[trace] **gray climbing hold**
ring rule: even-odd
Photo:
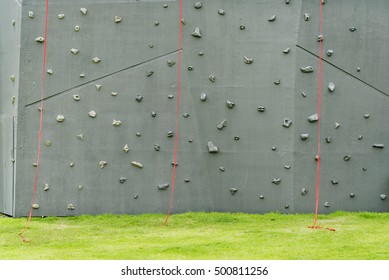
[[[70,167],[74,167],[74,162],[70,162],[69,165]]]
[[[237,193],[238,189],[236,188],[230,188],[230,190],[229,190],[231,195],[235,195]]]
[[[274,145],[271,149],[272,151],[276,151],[277,149],[276,145],[275,147]]]
[[[85,187],[83,185],[79,185],[78,188],[80,190],[81,190]]]
[[[65,119],[66,118],[62,115],[57,115],[56,119],[58,123],[59,122],[63,122]]]
[[[39,43],[43,43],[44,42],[44,38],[42,37],[38,37],[34,40]]]
[[[225,14],[224,10],[220,9],[217,10],[219,11],[217,11],[219,15],[225,15]]]
[[[149,44],[149,48],[153,48],[155,46],[153,44]]]
[[[16,96],[12,96],[11,101],[12,104],[15,104],[16,100]]]
[[[280,85],[281,81],[281,80],[278,79],[274,81],[275,86],[276,85]]]
[[[200,2],[195,2],[194,5],[195,10],[196,9],[200,9],[202,7],[202,3]]]
[[[137,132],[136,135],[137,137],[141,137],[141,133],[139,132]]]
[[[198,53],[199,56],[203,56],[204,54],[205,53],[201,51],[199,52]]]
[[[381,194],[380,197],[381,200],[385,200],[387,196],[386,194]]]
[[[218,147],[214,145],[210,140],[207,144],[209,154],[210,153],[218,153],[219,151]]]
[[[136,161],[132,161],[131,164],[132,165],[139,168],[143,168],[143,164],[141,164],[141,163]]]
[[[290,52],[290,48],[285,48],[283,51],[284,54],[288,54]]]
[[[331,182],[333,185],[337,185],[339,183],[338,180],[332,179]]]
[[[111,96],[117,96],[119,94],[116,92],[111,92]]]
[[[301,193],[304,197],[308,192],[308,190],[306,188],[302,188],[301,191]]]
[[[362,70],[360,69],[362,68],[358,67],[356,68],[357,72],[360,72]]]
[[[173,137],[174,136],[174,132],[173,131],[170,131],[167,133],[167,137]]]
[[[194,67],[192,66],[188,66],[187,70],[188,68],[188,71],[193,71],[194,69]]]
[[[328,85],[328,89],[330,92],[334,92],[335,88],[335,84],[332,82],[331,81]]]
[[[14,76],[16,75],[11,75],[10,78],[12,82],[14,82],[16,77]]]
[[[73,47],[70,51],[71,53],[75,55],[79,53],[79,50],[74,48]]]
[[[273,178],[271,182],[276,185],[279,185],[281,183],[281,179],[279,178]]]
[[[163,183],[165,184],[160,184],[156,187],[158,187],[158,190],[164,191],[167,190],[168,186],[169,188],[169,184],[167,183]]]
[[[318,42],[322,42],[324,39],[323,35],[318,35],[317,40]]]
[[[320,158],[319,155],[316,155],[315,157],[315,161],[319,161]]]
[[[135,194],[134,197],[134,199],[138,199],[139,195],[137,194]]]
[[[82,73],[78,76],[80,76],[80,78],[85,78],[85,73]]]
[[[200,33],[200,29],[201,28],[197,27],[195,29],[191,34],[192,36],[198,38],[202,38],[201,31]]]
[[[252,64],[253,62],[253,58],[249,58],[246,56],[244,56],[244,63],[248,64]]]
[[[372,147],[379,149],[383,149],[384,148],[384,144],[373,144]]]
[[[177,162],[171,162],[171,165],[175,167],[179,165],[178,164]]]
[[[103,161],[99,161],[99,165],[102,170],[105,166],[106,166],[107,162],[102,160]]]
[[[362,134],[361,136],[360,134],[358,137],[358,140],[362,140],[363,138]]]
[[[326,141],[327,143],[331,143],[332,139],[332,137],[326,137]]]
[[[330,207],[330,204],[327,200],[324,204],[324,207]]]
[[[314,72],[313,67],[311,66],[308,66],[300,68],[303,73],[310,73]]]
[[[78,134],[80,135],[76,135],[78,139],[79,138],[81,140],[85,139],[84,138],[83,134]]]
[[[53,70],[52,69],[48,69],[46,72],[50,75],[53,75]]]
[[[309,21],[310,17],[310,13],[304,13],[304,19],[305,21]]]
[[[308,139],[309,138],[309,134],[307,133],[303,134],[300,134],[301,141],[302,139],[303,141]]]
[[[367,168],[363,167],[362,169],[363,171],[367,171]]]
[[[259,196],[260,199],[264,199],[264,196],[262,195]]]
[[[167,96],[168,98],[169,99],[173,99],[174,97],[175,96],[171,94]]]
[[[91,110],[88,114],[91,118],[95,118],[97,115],[97,113],[95,111]]]
[[[68,204],[67,209],[70,210],[75,210],[75,206],[72,204]]]
[[[126,145],[123,147],[124,152],[127,153],[128,153],[130,149],[129,148],[128,144],[124,144]]]
[[[207,98],[207,94],[205,93],[201,93],[200,98],[201,101],[205,101]]]
[[[288,128],[292,125],[292,121],[290,119],[286,118],[284,118],[283,123],[282,125],[287,128]]]
[[[97,90],[100,90],[102,86],[103,85],[97,84],[95,86]]]
[[[235,103],[231,101],[227,100],[226,103],[226,104],[229,109],[233,109],[235,107]]]
[[[115,16],[114,18],[114,22],[116,23],[120,23],[122,20],[123,19],[119,16]]]
[[[153,111],[152,110],[151,115],[152,117],[156,117],[157,115],[157,113]]]
[[[120,177],[119,180],[119,182],[123,184],[127,179],[124,177]]]
[[[191,114],[185,113],[183,115],[184,118],[188,118],[190,115]]]
[[[344,161],[349,161],[351,158],[351,156],[349,155],[345,155],[343,158]]]
[[[316,113],[314,114],[309,116],[308,119],[309,122],[317,122],[319,119],[318,113]]]
[[[308,96],[307,95],[305,92],[301,92],[301,94],[304,98]]]
[[[365,113],[364,118],[366,118],[366,119],[370,117],[370,114],[366,114]]]
[[[152,76],[154,72],[151,70],[149,70],[146,74],[147,78],[148,77]]]
[[[262,112],[266,111],[265,110],[265,106],[258,106],[257,109],[257,111]]]
[[[271,22],[275,21],[276,19],[276,15],[272,15],[269,19],[268,17],[268,21]]]
[[[225,119],[221,121],[217,126],[218,129],[221,130],[227,125],[227,121]]]
[[[35,209],[39,209],[40,208],[39,204],[35,203],[33,205],[32,203],[32,208]]]
[[[97,57],[95,57],[91,60],[96,64],[98,63],[101,62],[101,59]]]
[[[349,194],[350,198],[354,198],[355,197],[355,193],[351,193]]]
[[[189,178],[185,178],[184,181],[185,183],[189,183],[190,181],[190,179]]]
[[[219,169],[221,172],[225,172],[225,167],[220,166]]]
[[[33,162],[32,166],[33,165],[35,167],[39,166],[38,165],[38,163],[37,162]]]
[[[292,167],[289,165],[284,165],[284,168],[288,170]]]
[[[62,19],[66,16],[64,14],[58,14],[58,19]]]
[[[139,95],[137,95],[135,99],[139,104],[143,99],[143,96]]]
[[[340,124],[336,122],[335,125],[335,129],[338,129],[340,126]]]
[[[44,186],[44,191],[48,191],[50,187],[48,183],[45,183]]]
[[[209,80],[212,82],[215,82],[215,78],[216,79],[214,74],[213,74],[209,76]]]
[[[34,13],[31,11],[30,10],[28,14],[29,18],[34,18]]]
[[[156,151],[160,151],[160,145],[156,144],[153,145],[155,146],[153,146],[155,150]]]
[[[80,11],[83,15],[86,15],[87,13],[87,9],[85,8],[81,8]]]
[[[330,49],[326,51],[326,55],[329,57],[331,57],[333,55],[334,51]]]
[[[350,27],[349,29],[351,32],[355,32],[356,30],[356,28],[354,27]]]
[[[176,64],[176,62],[172,60],[168,60],[167,63],[168,66],[171,67]]]
[[[163,7],[164,8],[168,8],[168,4],[164,4]]]

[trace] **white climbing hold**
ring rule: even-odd
[[[30,18],[34,18],[34,13],[31,11],[29,11],[28,15]]]
[[[126,144],[123,148],[124,152],[127,153],[128,153],[130,149],[129,148],[128,144]]]
[[[123,19],[119,16],[116,16],[114,17],[115,23],[120,23],[122,20]]]
[[[99,164],[101,169],[104,168],[107,163],[106,161],[100,161]]]
[[[11,75],[10,78],[13,83],[15,80],[15,75]]]
[[[63,122],[65,119],[66,118],[62,115],[57,115],[56,119],[58,123],[59,122]]]
[[[136,161],[132,161],[131,164],[136,167],[141,168],[143,168],[143,164],[141,164],[141,163]]]
[[[47,72],[49,75],[53,75],[53,70],[52,69],[48,69]]]
[[[91,118],[95,118],[97,115],[97,113],[93,110],[91,110],[88,114]]]
[[[328,88],[330,92],[334,92],[335,88],[335,84],[331,82],[328,84]]]
[[[122,122],[119,120],[115,120],[114,118],[112,125],[115,126],[120,126]]]
[[[81,8],[80,10],[83,15],[86,15],[88,10],[85,8]]]
[[[63,14],[59,14],[58,17],[60,19],[62,19],[66,16]]]
[[[39,43],[43,43],[44,42],[44,38],[42,37],[38,37],[34,40]]]
[[[73,47],[70,51],[71,53],[75,55],[79,53],[79,50],[74,48]]]
[[[97,84],[95,85],[97,90],[100,90],[102,86],[103,85]]]
[[[94,57],[92,60],[93,62],[97,64],[97,63],[101,62],[101,59],[97,57]]]

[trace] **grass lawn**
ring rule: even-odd
[[[26,218],[18,219],[0,217],[0,259],[7,260],[128,260],[167,260],[171,259],[190,260],[230,260],[234,259],[265,260],[389,260],[389,213],[355,213],[337,212],[332,214],[319,216],[318,225],[335,228],[335,232],[327,230],[314,230],[307,227],[313,223],[313,214],[301,214],[285,215],[277,213],[262,214],[222,213],[190,213],[171,215],[167,226],[161,226],[165,218],[163,214],[129,215],[115,215],[33,218],[29,229],[24,236],[32,241],[23,243],[17,233],[25,227]]]

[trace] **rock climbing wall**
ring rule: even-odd
[[[319,1],[285,0],[247,0],[183,1],[182,50],[179,46],[180,22],[179,9],[180,1],[90,0],[70,1],[50,0],[43,114],[42,147],[34,215],[70,215],[112,213],[163,213],[167,211],[171,194],[173,165],[177,164],[172,212],[199,211],[219,211],[259,213],[274,211],[289,213],[314,211],[317,161],[318,113],[318,83],[319,39],[323,39],[323,60],[321,112],[321,176],[319,213],[326,213],[338,210],[357,211],[388,211],[389,177],[389,159],[386,145],[389,138],[388,111],[389,80],[385,77],[389,69],[388,49],[389,4],[386,0],[370,1],[325,1],[323,8],[323,35],[319,38]],[[45,8],[44,0],[7,1],[1,4],[1,102],[1,157],[7,166],[15,165],[15,171],[9,167],[2,170],[1,190],[14,196],[10,216],[28,216],[32,198],[37,156],[37,140],[39,125]],[[177,161],[174,162],[174,147],[178,135]],[[14,144],[16,148],[14,164],[10,153]],[[183,60],[178,64],[179,51]]]

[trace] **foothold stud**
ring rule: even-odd
[[[227,121],[225,119],[223,120],[217,125],[217,129],[221,130],[227,125]]]
[[[123,19],[119,16],[115,16],[114,19],[115,23],[120,23],[122,20]]]
[[[39,209],[40,208],[39,204],[35,203],[33,205],[32,203],[32,208],[35,209]]]
[[[44,191],[48,191],[50,187],[48,183],[45,183],[44,186]]]
[[[271,182],[276,185],[279,185],[281,183],[281,179],[279,178],[273,178]]]
[[[385,200],[387,196],[386,194],[381,194],[380,197],[381,200]]]
[[[292,121],[290,119],[286,118],[284,118],[283,123],[282,125],[287,128],[288,128],[292,125]]]
[[[200,98],[201,101],[206,101],[207,98],[207,94],[205,93],[201,93]]]
[[[283,51],[284,54],[288,54],[290,52],[290,48],[288,47],[287,49],[286,47]]]
[[[155,146],[153,146],[155,150],[156,151],[160,151],[160,145],[156,144],[153,145]]]
[[[309,21],[310,17],[310,13],[305,13],[304,15],[304,19],[305,21]]]
[[[328,89],[330,92],[334,92],[335,88],[335,84],[332,82],[331,81],[328,85]]]
[[[316,113],[308,117],[308,122],[312,122],[311,123],[313,122],[317,122],[319,119],[318,113]]]
[[[65,119],[66,118],[62,115],[57,115],[56,119],[58,123],[59,122],[63,122]]]
[[[185,178],[184,181],[185,183],[189,183],[190,181],[190,179],[189,178]]]
[[[310,73],[314,72],[313,67],[311,66],[308,66],[300,68],[303,73]]]
[[[351,193],[349,194],[350,198],[354,198],[355,197],[355,193]]]
[[[103,161],[99,161],[100,168],[103,169],[107,163],[108,162],[101,160]]]
[[[199,56],[203,56],[204,54],[205,53],[201,51],[199,52],[198,53]]]
[[[85,187],[83,185],[79,185],[78,188],[80,190],[81,190]]]
[[[86,15],[87,13],[87,9],[85,8],[81,8],[80,11],[83,15]]]
[[[91,118],[95,118],[97,115],[97,113],[95,111],[91,110],[88,114]]]
[[[175,167],[179,165],[178,164],[177,162],[171,162],[171,165]]]
[[[66,16],[64,14],[58,14],[58,19],[62,19]]]
[[[141,133],[139,132],[137,132],[136,135],[137,137],[141,137]]]
[[[74,48],[73,47],[70,51],[71,53],[75,55],[79,53],[79,50]]]
[[[127,153],[128,153],[130,149],[129,148],[128,144],[124,144],[126,145],[123,147],[124,152]]]
[[[91,60],[96,64],[101,62],[101,59],[97,57],[95,57]]]
[[[16,22],[15,20],[12,20],[12,25],[15,26]]]
[[[326,55],[329,57],[331,57],[333,55],[334,51],[331,49],[330,49],[326,51]]]
[[[202,3],[200,2],[195,2],[194,5],[195,10],[196,9],[200,9],[202,7]]]
[[[167,63],[168,66],[171,67],[176,64],[176,62],[172,60],[168,60]]]
[[[269,22],[272,22],[276,20],[276,15],[274,15],[269,18],[268,19]]]
[[[28,14],[29,18],[34,18],[34,13],[31,11],[30,10]]]
[[[244,63],[248,64],[252,64],[253,62],[253,58],[249,58],[246,56],[244,56]]]
[[[141,163],[136,161],[132,161],[131,164],[132,165],[139,168],[143,168],[143,164],[141,164]]]
[[[78,25],[77,24],[74,28],[75,31],[78,32],[80,31],[80,26]]]
[[[143,96],[139,95],[137,95],[135,99],[139,104],[143,99]]]
[[[213,74],[209,76],[209,80],[212,82],[215,82],[215,78],[216,79],[214,74]]]
[[[67,209],[70,210],[75,210],[75,206],[72,204],[68,204]]]
[[[237,193],[238,189],[236,188],[230,188],[230,190],[229,190],[231,195],[235,195]]]
[[[219,151],[218,147],[211,142],[210,140],[207,144],[209,154],[210,153],[218,153]]]
[[[160,184],[157,186],[158,190],[163,191],[167,190],[169,186],[169,184],[167,183],[163,183],[165,184]]]
[[[97,84],[95,86],[97,90],[100,90],[102,86],[103,85]]]
[[[336,122],[335,125],[335,129],[338,129],[340,126],[340,124]]]
[[[38,37],[34,40],[39,43],[43,43],[44,42],[44,38],[42,37]]]
[[[115,120],[114,118],[112,125],[115,126],[120,126],[122,122],[119,120]]]
[[[122,185],[127,179],[124,177],[120,177],[119,180],[119,181]]]
[[[53,70],[52,69],[48,69],[46,72],[50,75],[53,75]]]
[[[358,67],[356,68],[357,72],[360,72],[362,70],[360,69],[362,68]]]
[[[85,139],[84,138],[83,134],[79,134],[78,136],[77,134],[77,138],[79,138],[81,140]]]
[[[174,136],[174,132],[173,131],[170,131],[167,133],[167,137],[173,137]]]
[[[153,44],[149,44],[149,48],[153,48],[155,46]]]
[[[301,140],[305,141],[306,140],[309,138],[309,134],[307,133],[305,134],[301,134],[300,136]]]
[[[149,70],[146,74],[147,78],[148,77],[152,76],[154,72],[151,70]]]
[[[301,191],[301,193],[304,197],[308,192],[308,190],[306,188],[302,188]]]
[[[85,78],[85,73],[81,73],[79,76],[81,77],[79,78],[83,78],[81,79]]]
[[[200,29],[201,28],[197,27],[195,29],[191,34],[192,36],[198,38],[202,38],[201,31],[200,33]]]
[[[330,204],[327,200],[324,204],[324,207],[328,207],[326,208],[330,207]]]
[[[235,103],[231,101],[227,100],[226,103],[226,104],[229,109],[233,109],[235,107]]]
[[[70,167],[74,167],[74,162],[70,162],[69,165]]]
[[[286,0],[285,2],[286,4],[290,4],[290,0]]]
[[[326,137],[326,141],[327,143],[331,143],[332,139],[332,137]]]
[[[363,171],[367,171],[367,168],[363,167],[362,169]]]
[[[347,155],[343,157],[344,162],[345,161],[349,161],[351,158],[351,156],[349,155]]]
[[[384,144],[373,144],[372,147],[379,149],[383,149],[384,148]]]
[[[332,179],[331,182],[333,185],[337,185],[339,183],[338,180]]]
[[[75,101],[79,101],[80,100],[80,96],[75,94],[74,96],[73,94],[73,98]]]
[[[225,167],[221,166],[220,165],[219,169],[221,172],[225,172]]]
[[[220,9],[217,10],[219,11],[217,11],[219,15],[225,15],[225,14],[224,10]]]
[[[168,8],[168,4],[164,4],[163,7],[164,8]]]

